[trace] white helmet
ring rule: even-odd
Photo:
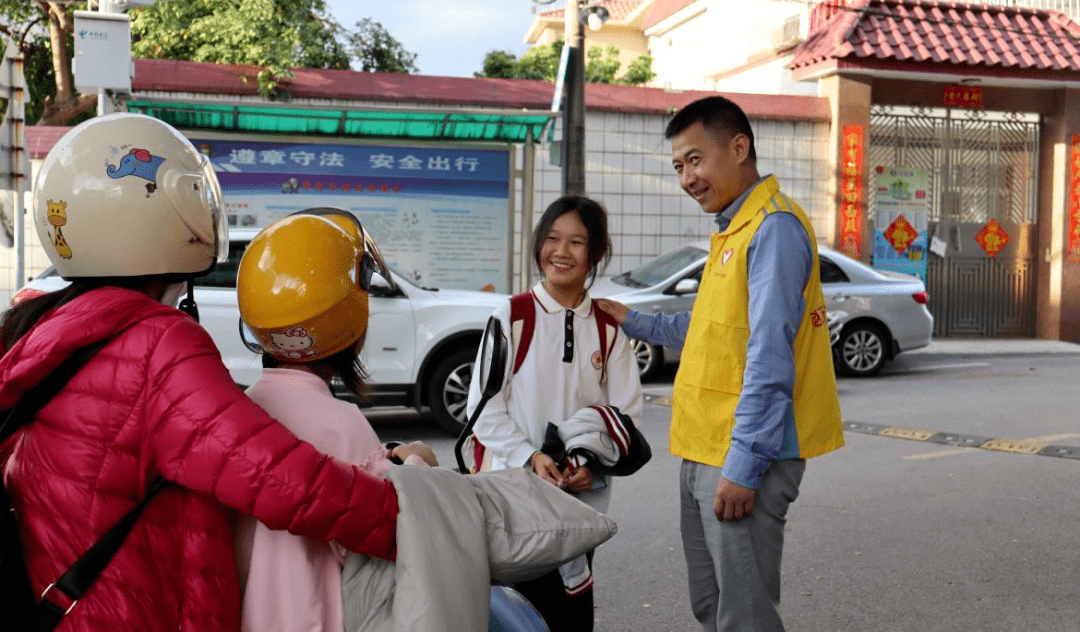
[[[159,120],[140,114],[119,113],[98,117],[78,125],[63,136],[45,158],[34,187],[34,219],[41,242],[59,274],[65,278],[94,277],[124,277],[165,274],[201,274],[228,256],[228,235],[221,189],[208,159],[174,128]]]

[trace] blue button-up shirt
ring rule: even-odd
[[[813,251],[808,234],[797,217],[791,213],[777,212],[764,218],[748,247],[748,320],[750,328],[743,385],[736,411],[730,448],[721,473],[726,479],[745,487],[756,489],[765,470],[776,460],[797,457],[798,449],[793,410],[793,391],[795,379],[794,340],[805,310],[803,294],[813,263]],[[683,347],[690,320],[690,313],[646,315],[631,309],[622,327],[630,337],[676,348]],[[725,208],[716,218],[719,232],[725,230],[752,190],[762,182],[764,177]]]

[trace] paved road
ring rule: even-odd
[[[841,406],[848,426],[846,448],[811,461],[799,497],[789,515],[782,607],[789,632],[1080,630],[1080,462],[1072,448],[1080,452],[1080,352],[1075,345],[1056,350],[942,351],[902,356],[876,379],[840,379]],[[696,630],[686,599],[685,572],[677,526],[677,460],[666,453],[670,384],[662,381],[645,385],[652,401],[646,408],[645,432],[654,448],[654,460],[638,474],[615,485],[611,514],[620,524],[620,533],[597,552],[597,631]],[[383,436],[423,436],[449,464],[451,441],[440,437],[422,417],[375,413],[376,430]],[[953,436],[961,446],[946,443]]]

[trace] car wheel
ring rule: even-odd
[[[844,328],[835,347],[835,358],[838,370],[843,375],[854,377],[867,377],[875,375],[881,370],[887,358],[887,337],[881,327],[870,323],[855,323]]]
[[[663,360],[663,348],[635,339],[631,339],[631,344],[634,356],[638,365],[640,378],[644,380],[653,376],[658,372]]]
[[[455,437],[459,435],[467,422],[466,408],[476,351],[469,349],[461,349],[450,354],[436,365],[427,388],[428,404],[438,425],[444,430]]]

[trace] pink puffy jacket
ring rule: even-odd
[[[262,411],[233,384],[208,334],[188,316],[133,291],[102,287],[55,309],[0,359],[0,411],[8,408],[79,348],[106,338],[112,339],[37,416],[35,421],[0,447],[5,486],[11,492],[32,585],[39,594],[143,497],[151,481],[160,474],[174,483],[149,502],[124,545],[87,594],[76,605],[57,630],[162,631],[239,631],[240,609],[233,546],[233,510],[253,515],[269,526],[323,541],[334,540],[352,551],[393,559],[398,497],[389,482],[315,451]]]

